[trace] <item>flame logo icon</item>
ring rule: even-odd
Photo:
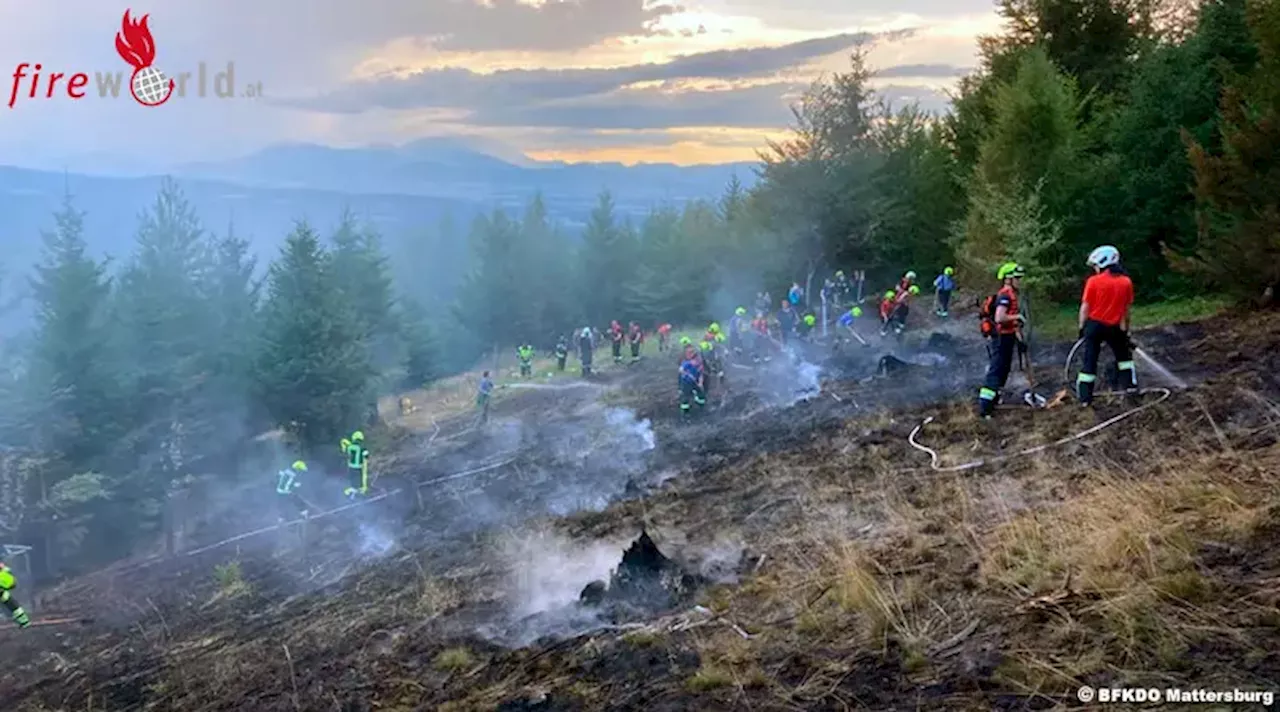
[[[158,106],[164,104],[173,95],[175,84],[174,79],[167,79],[161,71],[153,66],[156,50],[153,38],[147,24],[149,15],[145,15],[139,20],[132,20],[129,9],[123,14],[122,31],[116,34],[115,45],[118,53],[134,70],[130,79],[130,90],[133,97],[137,102],[145,106]]]

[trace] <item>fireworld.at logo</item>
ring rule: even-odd
[[[134,20],[130,10],[125,10],[120,30],[114,35],[117,54],[133,69],[128,80],[129,95],[139,104],[146,107],[159,107],[174,97],[183,98],[188,97],[188,88],[202,99],[208,95],[210,73],[205,62],[200,61],[196,72],[183,72],[170,77],[155,66],[158,48],[148,23],[149,14]],[[84,99],[91,79],[88,72],[45,72],[42,63],[23,62],[16,65],[8,106],[14,108],[20,97],[30,99],[51,99],[63,95],[74,100]],[[213,95],[219,98],[257,98],[263,95],[262,82],[249,83],[241,93],[236,91],[235,64],[227,61],[225,71],[217,72],[213,82]],[[94,72],[94,84],[99,98],[118,98],[124,82],[122,71],[109,72]]]

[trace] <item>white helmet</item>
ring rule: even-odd
[[[1087,264],[1101,269],[1105,269],[1112,265],[1118,264],[1120,260],[1120,254],[1116,247],[1109,245],[1104,245],[1096,248],[1090,253],[1087,260]]]

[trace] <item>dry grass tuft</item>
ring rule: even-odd
[[[457,672],[471,667],[475,662],[474,658],[469,650],[464,647],[454,647],[442,651],[433,659],[433,666],[438,670],[444,672]]]

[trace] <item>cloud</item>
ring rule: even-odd
[[[958,66],[947,64],[912,64],[888,67],[875,72],[875,76],[879,78],[948,78],[964,76],[970,72],[972,68]]]
[[[341,0],[197,0],[181,2],[168,1],[135,8],[135,14],[150,13],[161,66],[231,60],[260,76],[278,90],[324,88],[391,42],[410,42],[429,51],[453,52],[524,51],[574,52],[620,38],[654,35],[658,23],[685,12],[674,0],[399,0],[381,0],[366,7]],[[118,66],[113,42],[125,5],[83,0],[60,0],[56,8],[37,3],[0,0],[0,53],[15,61],[41,61],[51,65]]]
[[[457,107],[478,110],[490,107],[517,111],[523,105],[606,94],[637,83],[683,79],[725,79],[769,76],[873,40],[876,36],[869,33],[844,33],[779,46],[721,50],[679,56],[670,62],[631,65],[613,68],[548,70],[542,69],[512,69],[483,74],[459,67],[426,70],[403,77],[390,77],[349,83],[339,89],[314,97],[283,100],[285,104],[306,109],[336,113],[360,113],[373,108],[405,109],[431,107]]]
[[[470,125],[549,127],[643,130],[703,126],[728,126],[765,129],[785,126],[792,118],[789,108],[789,99],[806,85],[802,83],[778,82],[738,89],[668,92],[658,89],[628,90],[612,94],[560,102],[487,108],[472,114],[467,121]]]

